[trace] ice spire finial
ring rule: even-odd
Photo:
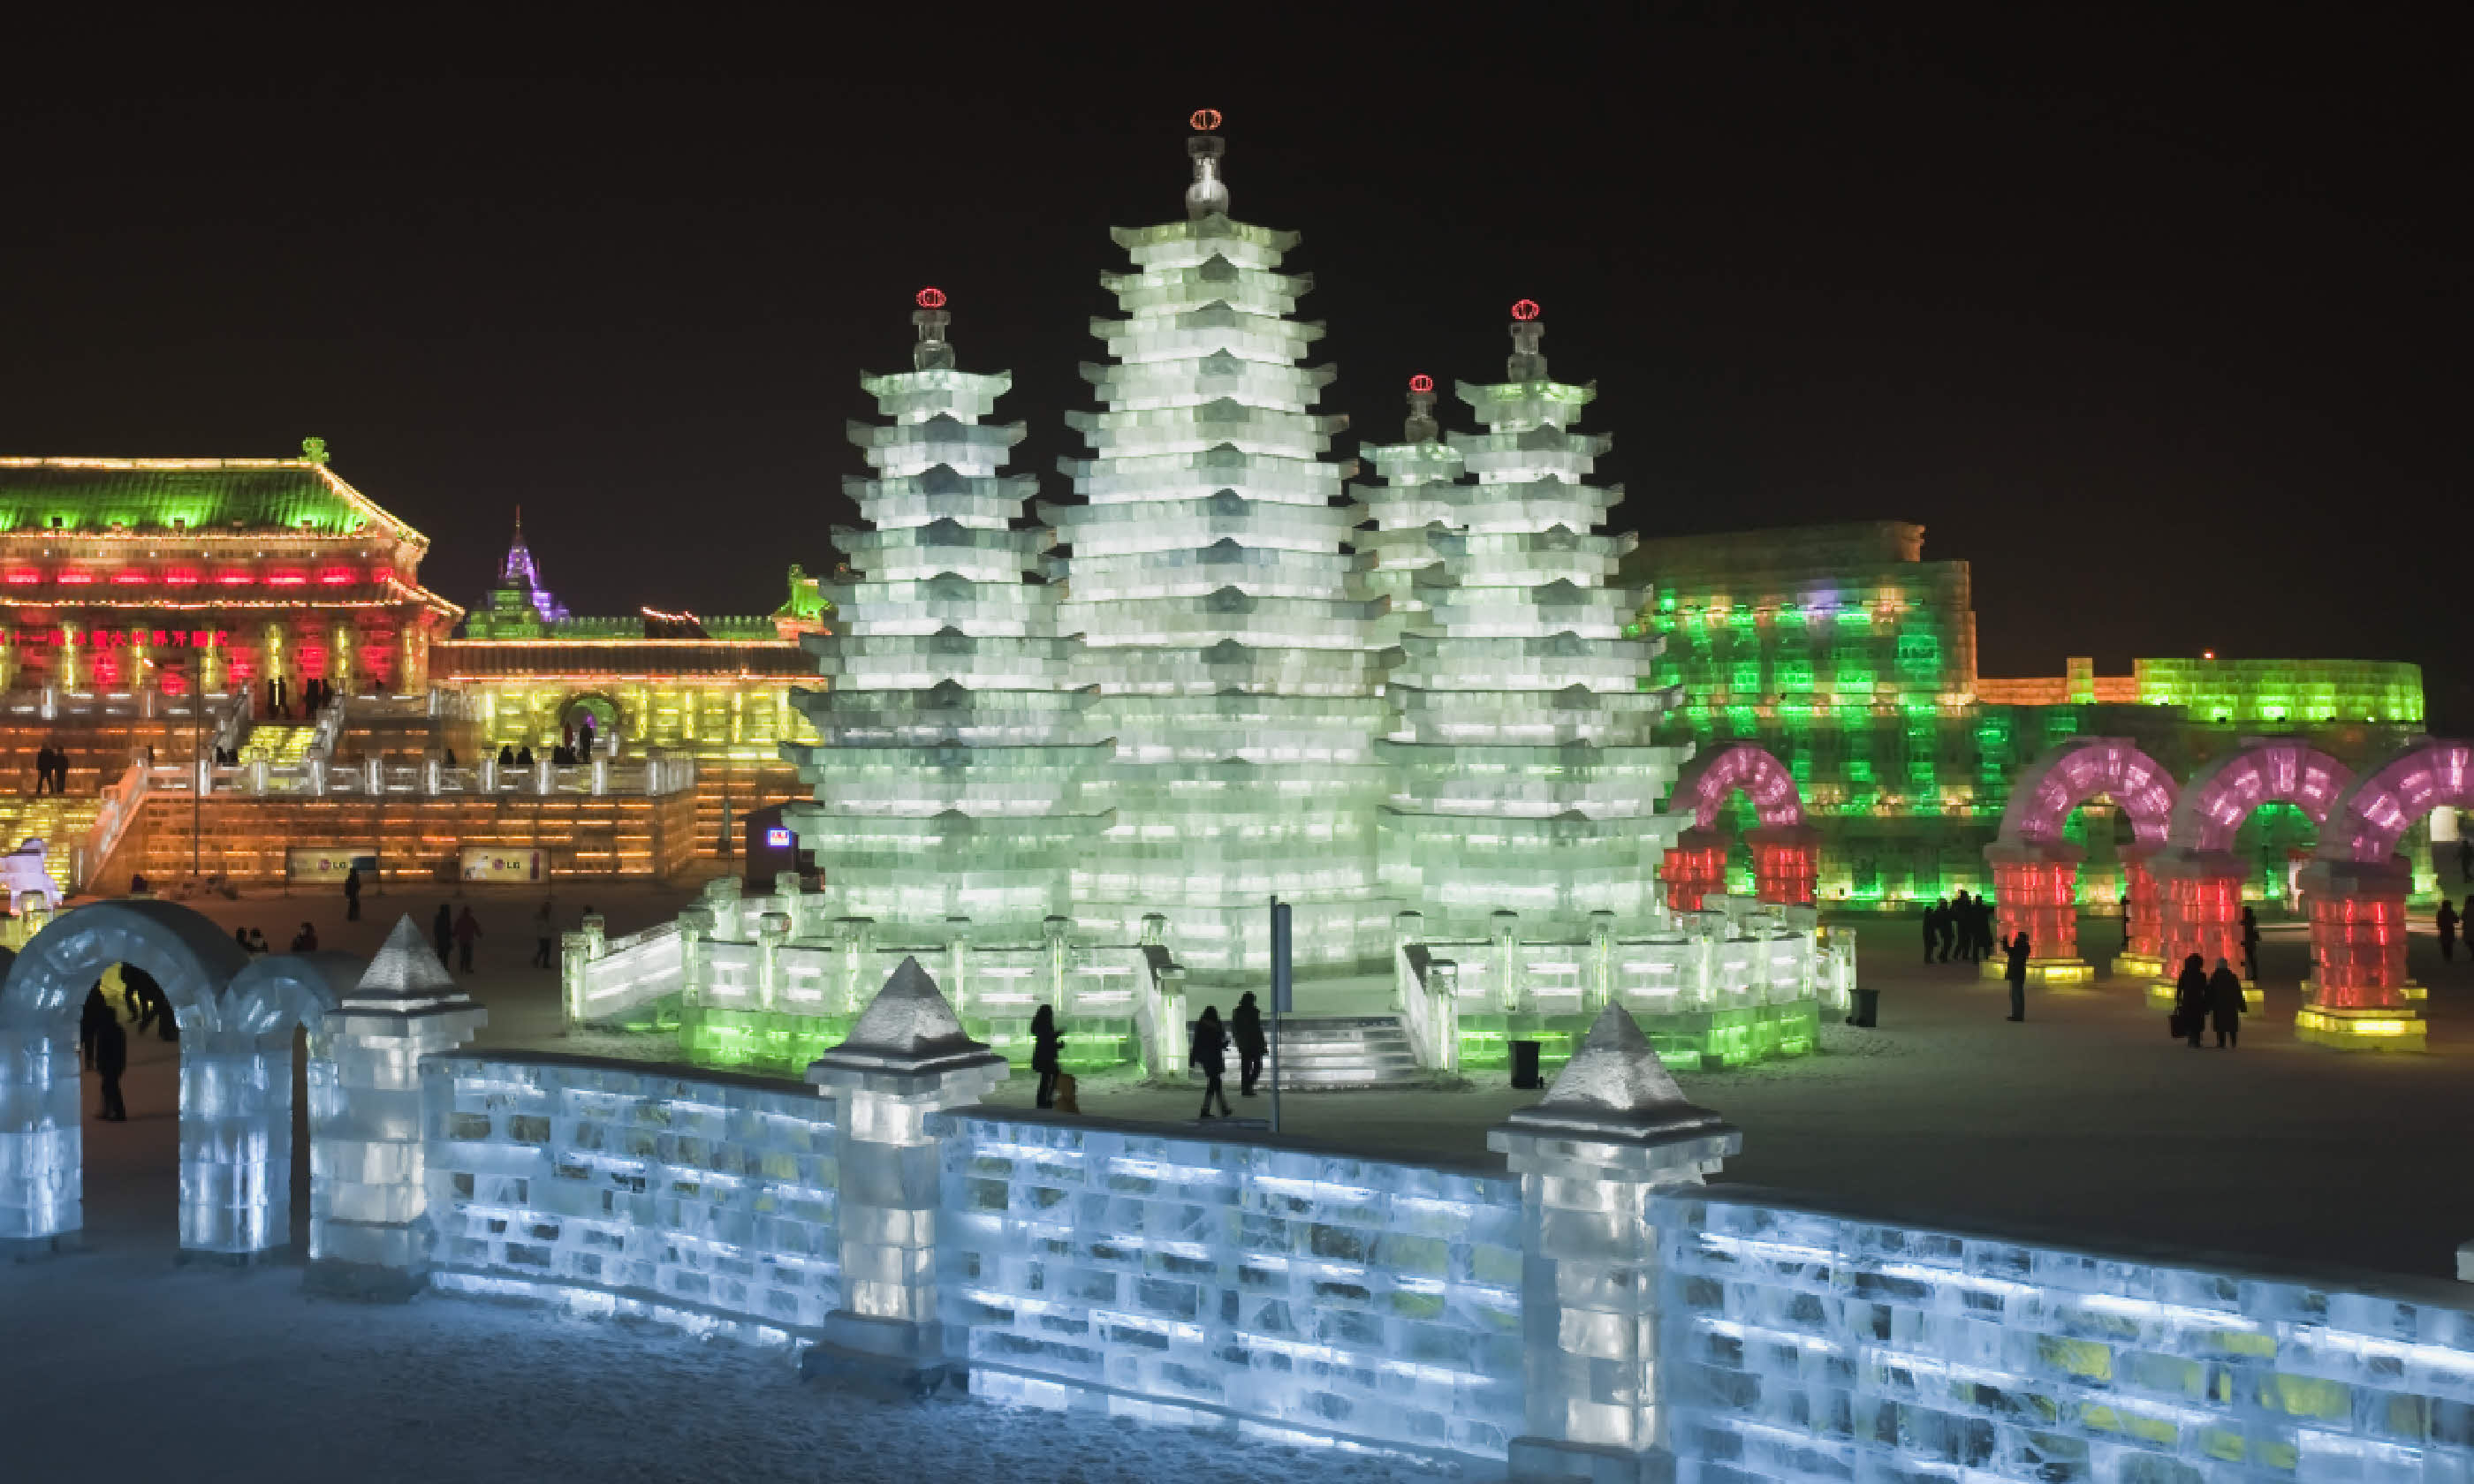
[[[1541,310],[1534,300],[1523,299],[1516,301],[1512,308],[1514,322],[1510,328],[1515,352],[1507,360],[1507,380],[1516,383],[1546,380],[1548,375],[1545,358],[1539,348],[1544,326],[1537,322]]]
[[[1188,122],[1197,132],[1188,140],[1188,152],[1193,162],[1194,180],[1184,195],[1189,218],[1201,220],[1214,214],[1226,214],[1229,195],[1220,176],[1220,161],[1225,153],[1225,141],[1215,133],[1223,118],[1217,109],[1197,109]]]
[[[945,338],[944,329],[951,318],[944,308],[948,297],[939,289],[931,286],[921,289],[913,298],[918,307],[910,318],[920,337],[913,350],[914,370],[951,369],[956,365],[953,349]]]
[[[1423,374],[1415,374],[1410,380],[1407,400],[1410,412],[1405,423],[1403,441],[1410,443],[1440,441],[1440,428],[1432,411],[1436,399],[1433,377]]]

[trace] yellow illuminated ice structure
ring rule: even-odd
[[[1091,457],[1062,461],[1084,503],[1039,509],[1071,552],[1055,622],[1073,638],[1071,684],[1097,689],[1090,730],[1116,740],[1114,759],[1093,770],[1085,807],[1114,809],[1113,826],[1072,868],[1073,914],[1086,932],[1133,935],[1147,912],[1165,913],[1181,962],[1201,974],[1259,969],[1268,961],[1266,897],[1292,902],[1294,952],[1300,966],[1347,966],[1387,954],[1392,903],[1378,897],[1372,822],[1383,778],[1370,745],[1384,719],[1382,602],[1354,590],[1348,542],[1363,512],[1338,502],[1350,467],[1324,457],[1345,419],[1308,412],[1334,372],[1298,365],[1322,329],[1289,318],[1311,279],[1277,271],[1298,236],[1229,220],[1216,139],[1194,140],[1198,182],[1183,222],[1112,232],[1133,270],[1103,275],[1126,318],[1093,322],[1112,362],[1083,367],[1105,407],[1068,419],[1089,441]]]
[[[1419,905],[1441,931],[1472,930],[1498,910],[1570,932],[1595,911],[1637,922],[1658,910],[1657,862],[1692,816],[1661,812],[1687,753],[1651,744],[1652,730],[1674,698],[1641,685],[1659,643],[1625,635],[1648,595],[1610,586],[1635,538],[1594,534],[1622,491],[1584,482],[1610,439],[1569,430],[1595,389],[1551,381],[1538,345],[1543,328],[1532,319],[1516,323],[1506,383],[1458,389],[1489,432],[1442,440],[1429,387],[1414,382],[1405,442],[1365,450],[1388,482],[1362,491],[1375,525],[1367,588],[1400,600],[1394,621],[1401,657],[1388,678],[1389,720],[1378,753],[1390,766],[1390,793],[1380,819],[1384,886]]]
[[[2318,1006],[2306,1003],[2294,1017],[2296,1039],[2319,1044],[2345,1049],[2424,1050],[2426,1022],[2410,1007],[2353,1008]]]
[[[921,309],[911,372],[861,378],[890,424],[853,423],[850,435],[873,471],[844,485],[869,527],[835,532],[852,572],[824,591],[838,612],[834,634],[805,636],[830,689],[793,691],[792,704],[817,728],[817,745],[784,744],[813,800],[785,808],[785,819],[823,869],[831,914],[940,930],[959,917],[978,929],[1037,936],[1044,920],[1064,912],[1067,863],[1105,823],[1079,810],[1079,778],[1106,745],[1084,723],[1090,698],[1063,691],[1066,643],[1055,634],[1055,588],[1024,580],[1042,564],[1048,534],[1011,529],[1035,480],[1000,471],[1023,426],[982,424],[1011,378],[956,371],[942,308]]]

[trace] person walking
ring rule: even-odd
[[[1211,1118],[1214,1100],[1219,1101],[1220,1116],[1230,1116],[1234,1113],[1226,1101],[1222,1080],[1225,1069],[1226,1032],[1215,1006],[1205,1006],[1195,1027],[1188,1065],[1201,1071],[1206,1079],[1199,1120]]]
[[[483,933],[468,903],[452,924],[452,934],[458,949],[459,965],[462,971],[473,972],[473,943]]]
[[[449,904],[441,902],[432,922],[432,933],[436,952],[442,967],[449,967],[454,925],[452,913]]]
[[[531,966],[537,968],[556,968],[555,950],[554,910],[552,900],[546,895],[535,915],[537,933],[537,949]]]
[[[2458,842],[2457,858],[2460,873],[2461,882],[2469,886],[2474,886],[2474,839],[2461,834]]]
[[[101,1082],[101,1107],[98,1117],[107,1121],[126,1121],[127,1113],[119,1082],[127,1065],[127,1038],[116,1017],[107,1016],[98,1025],[94,1055],[94,1068]]]
[[[1947,900],[1937,899],[1925,913],[1923,922],[1924,963],[1933,964],[1947,917]]]
[[[2011,1011],[2008,1019],[2014,1022],[2025,1021],[2025,985],[2031,947],[2029,934],[2021,928],[2002,946],[2006,956],[2004,976],[2008,984]]]
[[[1039,1077],[1034,1106],[1041,1109],[1053,1109],[1060,1068],[1059,1053],[1063,1038],[1056,1028],[1053,1008],[1042,1003],[1034,1013],[1031,1024],[1033,1047],[1031,1065]]]
[[[80,1041],[83,1065],[90,1069],[95,1064],[94,1054],[102,1024],[109,1022],[117,1027],[117,1017],[104,993],[99,978],[91,988],[82,1006],[80,1028]]]
[[[2241,1018],[2246,1008],[2242,982],[2234,973],[2226,960],[2220,956],[2208,983],[2209,1005],[2217,1048],[2232,1048],[2238,1044]]]
[[[151,1027],[156,1029],[159,1040],[170,1041],[178,1040],[176,1017],[166,995],[158,982],[147,972],[133,964],[123,963],[119,967],[125,993],[133,1004],[138,1007],[135,1029],[142,1035]]]
[[[2460,918],[2451,899],[2443,896],[2438,907],[2436,922],[2443,961],[2452,961],[2460,922]]]
[[[2257,959],[2261,936],[2255,910],[2246,903],[2241,913],[2241,942],[2244,964],[2244,976],[2254,983],[2258,980]]]
[[[1262,1017],[1254,992],[1244,993],[1230,1018],[1231,1039],[1239,1057],[1241,1076],[1241,1096],[1256,1096],[1255,1088],[1262,1071],[1268,1047]]]
[[[2172,1029],[2184,1038],[2191,1048],[2199,1049],[2201,1033],[2206,1027],[2210,1005],[2209,978],[2201,955],[2194,953],[2186,957],[2176,981]]]
[[[1962,963],[1967,962],[1972,939],[1972,899],[1966,891],[1960,890],[1952,898],[1945,924],[1945,949],[1942,961],[1948,963],[1953,952]]]
[[[343,891],[347,904],[347,921],[359,921],[361,916],[360,902],[362,884],[357,866],[350,867],[343,883]]]
[[[313,923],[303,921],[300,931],[291,942],[288,952],[298,954],[318,951],[319,943]]]

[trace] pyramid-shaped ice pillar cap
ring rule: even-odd
[[[401,916],[344,1003],[346,1008],[405,1010],[456,1001],[465,998],[424,934],[408,915]]]
[[[1720,1155],[1738,1147],[1741,1135],[1714,1113],[1688,1101],[1629,1013],[1612,1002],[1599,1015],[1577,1050],[1540,1103],[1512,1113],[1489,1139],[1493,1148],[1505,1133],[1606,1144],[1662,1145],[1708,1139],[1721,1140]]]
[[[997,1074],[984,1080],[989,1086],[1004,1076],[1005,1059],[968,1037],[958,1016],[917,958],[907,956],[860,1016],[848,1038],[810,1065],[807,1080],[817,1085],[902,1092],[928,1090],[945,1080],[946,1073],[993,1067]]]

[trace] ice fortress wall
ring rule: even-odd
[[[2174,1481],[2474,1479],[2474,1309],[2444,1290],[2270,1277],[1831,1215],[1744,1186],[1686,1186],[1645,1198],[1654,1259],[1632,1270],[1610,1258],[1599,1283],[1655,1291],[1656,1415],[1678,1484],[1872,1479]],[[934,1265],[945,1348],[984,1396],[1292,1440],[1501,1461],[1537,1414],[1530,1392],[1542,1352],[1593,1344],[1571,1288],[1573,1254],[1529,1251],[1555,1229],[1523,1220],[1523,1177],[1302,1150],[1235,1131],[1205,1139],[1088,1119],[969,1106],[930,1120],[942,1147]],[[805,1347],[839,1298],[836,1102],[784,1081],[556,1056],[459,1054],[424,1060],[424,1114],[440,1290],[557,1301],[585,1312],[635,1314],[756,1341]],[[1538,1272],[1556,1272],[1568,1307],[1548,1315],[1523,1290]],[[1564,1180],[1549,1199],[1585,1208],[1589,1192]]]

